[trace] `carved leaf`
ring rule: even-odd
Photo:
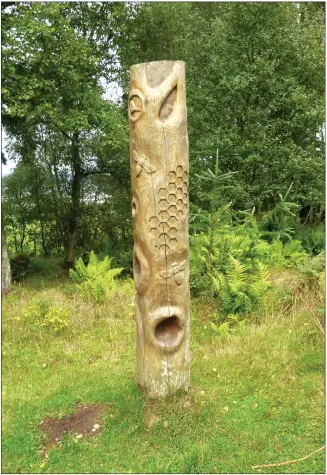
[[[180,264],[180,268],[179,266],[180,271],[184,270],[186,266],[186,261],[184,261]]]
[[[173,271],[162,271],[164,272],[160,272],[159,274],[162,278],[167,279],[171,277],[173,273],[171,272]]]
[[[162,121],[166,120],[171,114],[173,111],[176,99],[177,91],[177,86],[175,86],[168,94],[162,104],[159,114],[159,119]]]

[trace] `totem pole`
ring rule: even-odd
[[[153,398],[189,390],[190,370],[189,342],[190,326],[189,303],[188,225],[188,145],[185,82],[185,66],[183,61],[161,61],[134,65],[130,69],[129,118],[130,130],[130,162],[133,199],[132,204],[132,212],[134,223],[134,237],[133,268],[136,291],[135,305],[137,332],[137,384]]]

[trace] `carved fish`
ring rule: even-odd
[[[156,171],[148,162],[147,156],[143,155],[139,156],[134,150],[133,155],[133,159],[137,162],[136,169],[136,176],[138,177],[141,173],[143,169],[144,169],[146,173],[151,174],[156,172]]]
[[[183,280],[183,275],[180,273],[185,269],[186,265],[186,261],[183,261],[179,264],[175,262],[171,265],[171,266],[170,270],[164,271],[160,273],[160,276],[164,278],[165,279],[167,279],[173,276],[177,285],[181,284]]]

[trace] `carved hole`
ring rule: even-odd
[[[178,219],[182,219],[183,217],[183,211],[182,210],[178,210],[177,213],[177,217]]]
[[[172,346],[177,342],[179,334],[181,330],[180,320],[175,316],[171,316],[163,320],[156,326],[155,331],[155,336],[158,342],[164,346]]]
[[[177,86],[175,86],[168,94],[165,99],[161,107],[159,114],[159,119],[162,121],[166,120],[171,114],[173,111],[174,106],[176,98],[177,90]]]
[[[141,265],[139,260],[134,250],[133,261],[133,271],[134,279],[136,286],[139,284],[141,272]]]
[[[132,216],[134,217],[136,213],[136,203],[134,199],[132,201]]]
[[[142,99],[137,95],[133,95],[130,99],[129,107],[130,117],[134,120],[138,119],[141,116],[142,112],[143,105],[142,104]]]

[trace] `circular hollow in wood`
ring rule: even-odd
[[[137,286],[139,284],[141,272],[141,265],[139,260],[136,254],[135,252],[133,257],[134,259],[133,266],[134,276],[134,280]]]
[[[143,113],[144,108],[143,104],[144,104],[143,98],[140,93],[135,93],[133,94],[132,94],[129,100],[129,117],[132,122],[135,122],[140,119]]]
[[[160,321],[157,325],[155,329],[155,337],[158,343],[162,346],[168,347],[176,344],[179,338],[182,329],[181,327],[179,318],[175,316],[171,316]]]
[[[132,201],[132,216],[134,217],[136,213],[136,203],[134,199]]]

